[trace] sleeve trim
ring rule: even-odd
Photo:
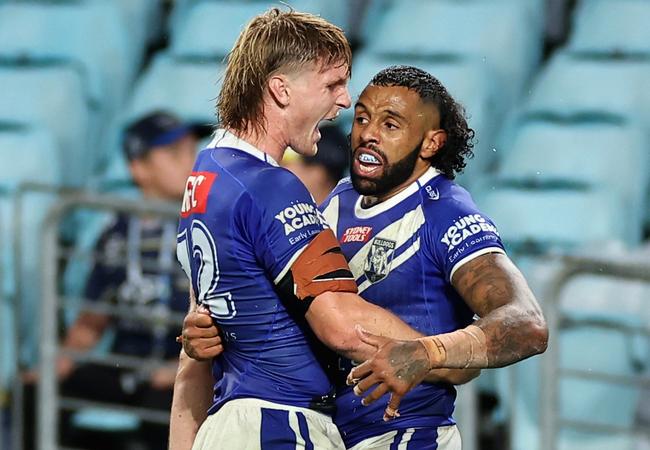
[[[497,253],[506,254],[505,250],[499,247],[488,247],[479,250],[463,258],[454,265],[450,273],[449,278],[450,284],[456,270],[460,268],[460,267],[476,258],[485,254],[492,253]]]
[[[303,252],[307,247],[305,244],[302,248],[295,252],[287,263],[273,281],[276,286],[284,277],[291,268],[293,264]]]

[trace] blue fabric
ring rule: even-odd
[[[303,413],[297,411],[297,415],[300,433],[302,437],[305,442],[305,450],[314,450],[314,446],[310,438],[308,425],[305,417]]]
[[[226,351],[217,362],[224,375],[217,382],[215,403],[210,411],[214,413],[223,403],[236,398],[251,397],[294,406],[309,407],[314,397],[325,396],[334,390],[333,384],[321,365],[322,355],[304,318],[291,312],[275,290],[274,280],[287,270],[294,257],[324,228],[310,194],[298,179],[287,170],[273,165],[249,153],[231,148],[212,148],[200,152],[189,182],[190,186],[182,210],[178,236],[179,254],[187,255],[184,267],[201,302],[205,304],[224,335]]]
[[[478,210],[468,192],[447,178],[430,170],[413,184],[394,197],[371,208],[360,208],[360,197],[349,180],[342,181],[321,208],[325,217],[336,229],[336,234],[358,285],[361,296],[377,305],[392,311],[413,328],[427,335],[449,332],[466,326],[473,321],[473,313],[452,286],[449,280],[454,269],[464,258],[480,251],[504,251],[498,232],[492,221]],[[400,405],[401,416],[389,422],[383,422],[383,411],[388,401],[388,394],[369,406],[362,406],[361,401],[348,386],[342,386],[337,393],[337,410],[334,420],[340,430],[346,446],[350,447],[365,439],[392,431],[418,427],[436,427],[454,424],[453,413],[456,394],[454,387],[446,384],[421,384],[407,394]],[[339,363],[342,377],[351,369],[351,362],[341,357]]]
[[[296,446],[296,438],[295,433],[289,425],[289,411],[284,410],[261,408],[262,417],[261,424],[260,444],[262,450],[295,450]]]

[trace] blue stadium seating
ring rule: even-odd
[[[65,184],[72,186],[81,186],[86,180],[94,163],[93,152],[89,151],[89,130],[91,118],[88,100],[84,92],[83,81],[78,71],[72,66],[64,64],[26,65],[17,65],[8,63],[0,65],[0,120],[21,122],[27,125],[35,125],[46,126],[56,140],[58,148],[64,152],[57,158],[50,154],[50,162],[58,164],[63,171]],[[16,153],[25,149],[19,148]]]
[[[174,5],[170,20],[171,33],[173,37],[173,50],[178,44],[183,50],[183,54],[187,49],[191,50],[195,44],[197,49],[209,50],[209,54],[225,55],[230,50],[243,26],[254,16],[272,7],[284,8],[284,4],[270,0],[177,0]],[[285,3],[295,10],[307,12],[321,16],[347,31],[350,24],[350,15],[352,6],[350,0],[290,0]],[[214,30],[219,30],[219,39],[215,39]],[[197,54],[193,51],[189,54]]]
[[[578,4],[574,16],[572,32],[567,46],[571,51],[607,55],[650,56],[650,4],[645,0],[584,0]]]
[[[367,49],[373,53],[427,57],[453,54],[463,56],[473,56],[495,72],[496,87],[501,94],[505,105],[511,105],[520,95],[541,58],[541,28],[538,17],[533,16],[526,2],[506,0],[498,0],[494,2],[475,1],[461,2],[446,0],[435,1],[419,0],[406,2],[390,2],[382,17],[372,28],[382,30],[367,41]]]
[[[190,8],[172,36],[171,52],[178,56],[198,56],[220,61],[229,53],[243,27],[252,17],[266,9],[266,2],[246,2],[242,3],[228,2],[218,2],[200,1]]]
[[[0,164],[0,220],[2,255],[2,294],[15,308],[20,307],[22,322],[13,325],[25,333],[24,339],[20,341],[22,346],[22,355],[32,362],[36,345],[36,337],[34,331],[38,329],[38,307],[41,297],[40,268],[41,230],[43,219],[56,198],[53,194],[33,192],[25,193],[22,197],[20,221],[21,225],[20,231],[16,233],[15,227],[16,213],[15,205],[17,188],[24,182],[32,181],[55,187],[59,186],[61,181],[60,166],[55,163],[47,163],[58,158],[58,150],[53,139],[45,130],[16,127],[2,127],[0,131],[0,160],[8,163]],[[15,245],[20,245],[20,261],[14,259]]]
[[[106,113],[103,120],[108,120],[124,100],[132,81],[139,66],[137,45],[129,44],[129,36],[119,12],[110,2],[93,1],[74,3],[37,3],[25,2],[0,5],[0,56],[13,59],[23,58],[28,60],[51,59],[67,60],[79,64],[83,68],[92,97]]]
[[[605,189],[584,189],[569,187],[534,187],[512,186],[486,183],[481,189],[476,191],[477,202],[486,214],[494,219],[507,245],[516,252],[560,250],[567,251],[586,246],[612,241],[624,242],[629,245],[638,245],[641,238],[641,224],[637,222],[633,232],[628,231],[634,226],[626,222],[626,216],[629,212],[614,193]]]
[[[647,134],[640,126],[596,121],[572,124],[540,121],[529,121],[522,124],[514,136],[512,147],[502,159],[498,174],[499,178],[530,185],[571,184],[592,189],[604,188],[614,193],[627,212],[624,217],[632,235],[638,235],[650,186],[650,155]]]
[[[596,59],[562,52],[553,56],[544,68],[536,80],[529,98],[522,108],[524,112],[550,112],[564,118],[591,112],[612,114],[627,118],[632,121],[637,120],[645,123],[650,130],[650,102],[647,98],[650,92],[650,61],[620,60],[610,60]]]
[[[119,143],[126,124],[158,109],[170,111],[187,121],[209,124],[215,123],[215,102],[220,88],[223,66],[212,62],[190,58],[184,58],[162,53],[157,56],[151,65],[138,81],[129,105],[114,126],[110,139],[111,155],[107,169],[103,176],[103,182],[122,184],[130,179]]]

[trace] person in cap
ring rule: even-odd
[[[78,362],[64,353],[59,357],[57,367],[61,396],[168,411],[171,406],[173,385],[177,367],[178,346],[174,333],[182,322],[182,314],[187,310],[187,291],[185,275],[175,261],[176,243],[176,222],[151,216],[143,217],[117,214],[101,236],[95,248],[95,263],[86,284],[84,298],[99,308],[82,310],[66,332],[62,345],[63,351],[86,352],[92,350],[109,329],[114,335],[106,361],[95,363]],[[145,200],[169,201],[180,204],[188,175],[191,171],[199,139],[210,132],[210,128],[187,124],[169,112],[157,111],[137,120],[126,128],[122,144],[124,155],[134,182]],[[131,433],[124,433],[124,428],[99,439],[97,429],[85,435],[73,424],[72,413],[62,416],[61,444],[86,448],[129,448],[133,445],[146,449],[166,448],[168,429],[166,425],[143,422]],[[28,384],[26,391],[29,405],[26,417],[25,449],[33,448],[32,435],[29,430],[33,425],[33,384],[38,374],[30,373],[24,377]],[[112,356],[135,357],[139,363],[135,366],[117,362]],[[167,325],[160,325],[164,317],[176,319]],[[96,311],[105,310],[120,311],[119,315]]]

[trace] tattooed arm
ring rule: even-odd
[[[548,331],[541,309],[522,274],[506,255],[494,253],[479,257],[459,268],[452,280],[452,284],[474,312],[482,318],[473,324],[481,329],[485,336],[487,367],[502,367],[545,351],[548,338]]]
[[[360,331],[361,340],[379,349],[376,356],[353,369],[347,379],[350,384],[358,383],[355,387],[355,391],[359,396],[376,384],[380,385],[364,400],[364,404],[370,403],[389,391],[393,393],[386,411],[385,420],[395,416],[401,397],[423,380],[428,370],[436,368],[501,367],[545,351],[548,337],[548,331],[540,308],[521,273],[507,256],[499,253],[492,253],[478,257],[459,268],[452,279],[452,284],[466,302],[481,318],[472,325],[454,332],[408,341],[397,341]]]

